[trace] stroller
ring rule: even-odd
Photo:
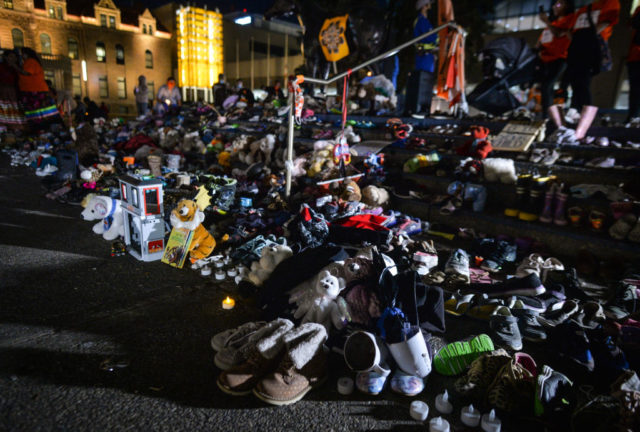
[[[534,80],[536,55],[522,38],[508,37],[501,37],[488,43],[481,52],[483,65],[482,66],[484,81],[477,86],[467,97],[468,103],[478,109],[494,115],[499,115],[517,108],[521,105],[509,89],[514,86],[530,83]]]

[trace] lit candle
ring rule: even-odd
[[[222,305],[223,309],[225,309],[229,310],[234,308],[235,304],[235,300],[228,296],[222,301]]]

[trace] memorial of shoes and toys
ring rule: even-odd
[[[330,387],[337,398],[404,394],[407,416],[437,432],[464,426],[493,432],[514,421],[581,430],[640,430],[640,319],[640,130],[633,125],[615,125],[591,111],[567,120],[556,108],[547,124],[530,120],[520,112],[503,117],[425,118],[343,115],[340,99],[331,106],[323,96],[304,96],[303,106],[296,106],[293,155],[287,155],[288,105],[271,102],[249,106],[240,99],[221,110],[200,103],[130,121],[97,119],[67,129],[57,124],[36,134],[2,132],[2,150],[13,166],[30,166],[42,180],[47,198],[78,206],[78,217],[87,221],[85,236],[93,236],[121,260],[143,260],[147,266],[174,266],[176,272],[198,272],[213,290],[224,286],[231,294],[219,306],[219,313],[233,314],[235,302],[254,301],[263,318],[233,328],[211,329],[210,364],[218,370],[216,386],[230,398],[257,398],[271,405],[295,404],[319,386]],[[338,359],[343,368],[327,368]]]

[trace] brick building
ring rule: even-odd
[[[0,48],[11,48],[24,46],[33,48],[42,58],[46,78],[51,79],[57,89],[63,89],[74,95],[88,96],[99,104],[104,101],[114,114],[135,114],[135,104],[133,89],[137,83],[139,75],[144,74],[151,89],[150,98],[172,73],[171,62],[171,36],[147,9],[117,7],[112,0],[100,0],[96,3],[84,0],[1,0],[0,5]]]

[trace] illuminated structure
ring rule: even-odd
[[[176,12],[177,54],[178,78],[179,84],[182,88],[184,99],[194,99],[186,93],[204,91],[205,100],[212,101],[212,87],[218,80],[218,74],[224,73],[223,56],[223,34],[222,15],[218,12],[190,6],[186,7],[181,6]]]

